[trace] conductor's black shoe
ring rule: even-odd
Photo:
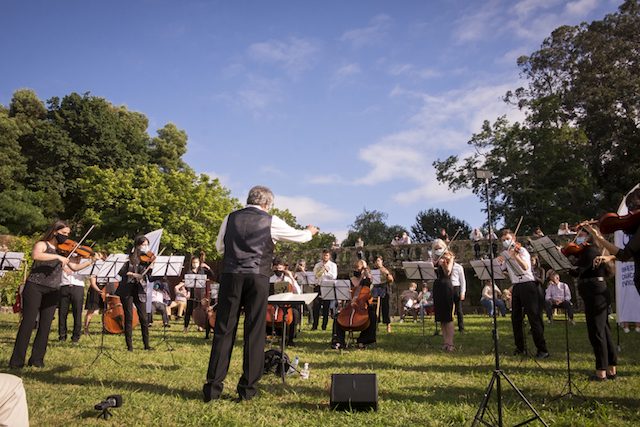
[[[547,352],[542,351],[538,351],[536,355],[536,358],[539,359],[546,359],[550,357],[549,353]]]
[[[210,383],[205,383],[202,388],[203,394],[203,400],[206,404],[212,400],[216,400],[220,397],[213,395],[213,385]]]
[[[596,375],[593,374],[588,377],[588,379],[589,381],[600,382],[606,381],[607,379],[607,377],[600,377]]]
[[[617,376],[617,374],[607,374],[606,377],[609,380],[616,380]]]
[[[44,368],[45,366],[43,362],[29,362],[28,365],[29,366],[31,367]]]

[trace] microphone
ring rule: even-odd
[[[122,405],[122,396],[120,395],[113,395],[109,396],[103,401],[95,405],[94,408],[96,410],[102,411],[109,408],[116,407],[114,408],[121,407]]]

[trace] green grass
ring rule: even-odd
[[[106,346],[118,364],[103,356],[92,366],[100,336],[98,324],[94,321],[92,338],[83,337],[79,346],[56,342],[57,330],[53,329],[44,369],[28,368],[11,372],[22,377],[27,391],[31,422],[33,426],[82,425],[273,425],[309,426],[376,425],[408,426],[470,425],[491,377],[493,366],[490,319],[485,316],[466,316],[467,332],[463,335],[456,334],[457,353],[445,354],[439,350],[441,337],[431,337],[432,323],[427,326],[427,339],[423,339],[421,323],[393,323],[393,334],[379,331],[377,349],[337,352],[329,349],[330,332],[303,330],[296,348],[287,349],[288,354],[310,364],[311,375],[308,380],[289,377],[285,386],[275,375],[264,376],[260,384],[261,393],[254,401],[234,404],[235,386],[241,372],[242,337],[239,333],[223,398],[208,405],[200,400],[211,345],[197,332],[183,333],[177,321],[170,330],[169,339],[174,348],[175,367],[165,344],[159,344],[161,329],[151,328],[153,352],[142,352],[139,328],[134,331],[134,353],[126,352],[123,336],[106,336]],[[563,321],[544,328],[552,358],[541,362],[541,369],[533,360],[512,357],[513,342],[509,317],[499,320],[502,368],[549,424],[563,426],[640,425],[640,354],[640,333],[622,334],[618,380],[601,383],[588,383],[586,379],[593,369],[593,356],[588,342],[584,318],[577,315],[577,325],[570,328],[572,375],[588,401],[567,398],[551,402],[561,392],[566,381]],[[328,409],[331,373],[377,373],[380,408],[378,412],[356,413],[334,412]],[[17,328],[17,316],[4,314],[0,316],[0,369],[6,371]],[[503,380],[505,423],[511,425],[530,417],[531,413]],[[110,394],[123,394],[124,406],[113,411],[114,417],[108,421],[97,420],[92,406]],[[494,400],[491,409],[496,413]]]

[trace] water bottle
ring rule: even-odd
[[[305,363],[304,366],[303,370],[301,372],[301,378],[305,380],[309,378],[309,363]]]
[[[292,374],[296,372],[299,362],[299,358],[300,357],[296,356],[288,371],[287,374]]]

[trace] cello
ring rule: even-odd
[[[125,323],[123,306],[119,296],[115,295],[107,294],[107,286],[105,286],[102,291],[102,298],[104,302],[104,307],[103,326],[105,331],[111,334],[120,334],[124,332]],[[137,310],[132,310],[132,328],[136,327],[139,323],[139,320]],[[115,287],[118,288],[118,282],[116,282]]]
[[[266,319],[267,325],[271,325],[277,329],[282,329],[283,317],[288,328],[291,325],[294,319],[291,307],[283,308],[279,306],[271,304],[267,305]],[[291,280],[295,280],[289,271],[285,271],[282,280],[274,283],[274,293],[282,293],[285,288],[287,292],[292,293],[294,292],[293,284],[285,280],[285,276],[290,278]],[[277,284],[279,289],[282,285],[282,289],[278,292],[275,290]]]
[[[217,304],[213,305],[210,304],[211,300],[211,294],[210,281],[207,279],[205,286],[205,295],[199,300],[199,305],[193,309],[193,319],[197,326],[204,329],[208,324],[213,329],[215,325],[216,315],[216,308]],[[201,251],[199,257],[200,265],[199,269],[205,269],[210,270],[205,263],[206,255],[204,251]],[[195,293],[195,288],[193,290]]]
[[[337,323],[344,331],[362,331],[366,329],[370,326],[370,319],[368,311],[368,306],[372,298],[369,286],[366,286],[362,283],[369,277],[362,277],[358,286],[352,289],[352,298],[350,303],[340,311],[337,317]]]

